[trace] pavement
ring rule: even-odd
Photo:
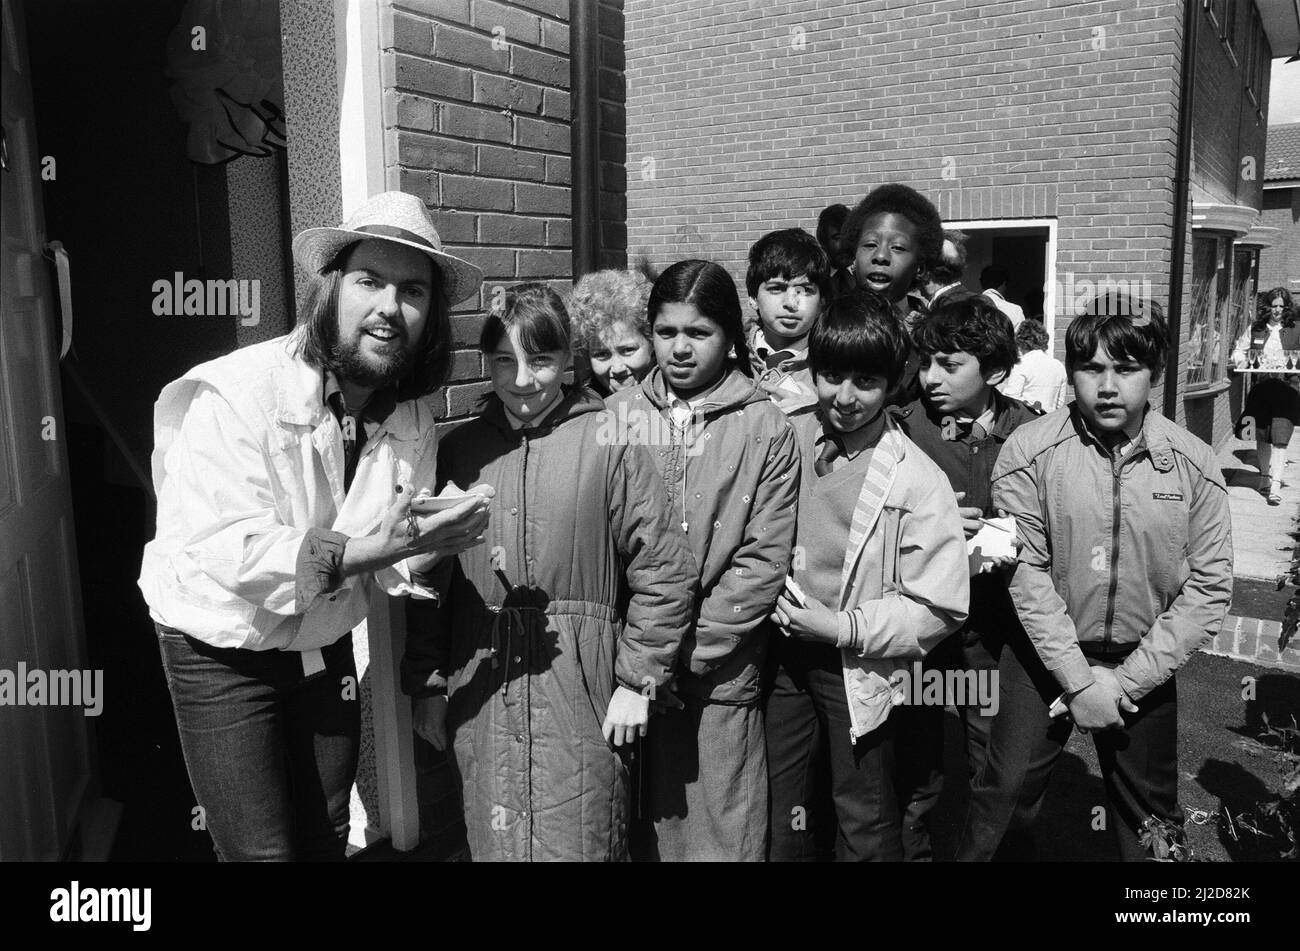
[[[1272,668],[1300,672],[1300,637],[1279,652],[1278,643],[1287,597],[1296,590],[1288,583],[1279,589],[1278,581],[1288,574],[1297,543],[1298,519],[1300,515],[1300,429],[1296,431],[1287,450],[1288,462],[1283,474],[1282,505],[1270,506],[1258,490],[1260,483],[1254,443],[1230,438],[1218,456],[1228,489],[1233,529],[1234,561],[1234,600],[1222,630],[1204,652],[1234,658]]]

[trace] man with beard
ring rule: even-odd
[[[163,389],[155,408],[154,480],[158,499],[157,537],[145,547],[140,584],[157,630],[189,775],[219,858],[226,860],[342,859],[346,851],[350,788],[355,778],[360,728],[351,632],[366,616],[372,580],[390,595],[435,599],[431,576],[435,563],[481,542],[487,522],[488,486],[435,514],[411,499],[434,486],[436,451],[432,394],[446,379],[450,361],[449,307],[478,290],[479,269],[447,253],[420,198],[393,192],[371,198],[342,227],[308,229],[292,243],[296,261],[311,275],[298,325],[292,333],[199,365]]]

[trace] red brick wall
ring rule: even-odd
[[[1235,41],[1231,48],[1221,37],[1221,30],[1203,8],[1199,8],[1194,105],[1194,126],[1199,134],[1194,138],[1192,180],[1195,196],[1202,200],[1260,208],[1267,126],[1267,81],[1263,101],[1256,105],[1248,96],[1246,71],[1248,46],[1251,41],[1250,16],[1252,3],[1225,4],[1227,15],[1236,16]],[[1253,167],[1243,170],[1242,159],[1253,159]]]
[[[644,247],[658,266],[686,256],[713,257],[741,278],[747,247],[767,230],[798,225],[813,231],[818,211],[833,200],[852,204],[872,187],[891,180],[912,184],[933,198],[946,218],[1055,217],[1059,222],[1057,272],[1083,278],[1150,280],[1156,298],[1167,299],[1181,25],[1178,2],[1135,5],[1114,0],[1072,5],[1036,0],[991,5],[980,0],[937,0],[899,5],[882,0],[830,3],[801,0],[776,6],[751,2],[693,3],[627,0],[629,245],[633,255]]]
[[[1261,216],[1261,224],[1279,229],[1272,246],[1260,252],[1259,286],[1261,291],[1266,291],[1278,286],[1288,287],[1294,293],[1300,290],[1300,187],[1286,189],[1271,189],[1265,192],[1265,206]]]
[[[483,268],[482,292],[455,308],[452,318],[455,355],[453,382],[440,393],[446,421],[466,417],[486,388],[476,341],[495,288],[526,280],[553,280],[563,287],[571,272],[568,0],[388,0],[382,11],[385,130],[388,186],[421,195],[431,208],[447,249]]]

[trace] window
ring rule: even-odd
[[[1246,86],[1246,91],[1257,111],[1262,116],[1263,78],[1270,66],[1269,53],[1257,8],[1251,3],[1247,18],[1247,28],[1243,43],[1246,66],[1244,78]]]
[[[1255,317],[1255,305],[1257,276],[1258,250],[1252,247],[1239,247],[1234,247],[1232,305],[1222,342],[1225,349],[1225,355],[1229,355],[1236,342],[1248,329]]]
[[[1187,385],[1189,390],[1215,384],[1226,377],[1226,345],[1223,339],[1225,327],[1232,310],[1230,279],[1232,262],[1227,252],[1231,245],[1227,237],[1205,232],[1193,236],[1192,289],[1190,305],[1187,353]]]

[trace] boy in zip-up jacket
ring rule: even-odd
[[[791,576],[800,593],[787,592],[778,600],[774,618],[788,635],[775,641],[767,686],[766,718],[771,794],[771,859],[813,859],[821,815],[818,786],[830,786],[838,861],[898,861],[906,856],[895,765],[905,738],[898,733],[899,714],[910,695],[903,683],[915,662],[960,626],[968,610],[967,556],[955,499],[941,470],[904,435],[884,406],[904,369],[908,344],[886,298],[869,290],[839,296],[811,336],[810,351],[819,408],[791,420],[803,455],[796,557]]]
[[[1076,392],[1075,402],[1017,429],[1003,449],[994,472],[993,505],[1016,518],[1021,548],[1009,588],[1027,637],[1010,632],[1001,657],[1001,706],[992,726],[985,768],[976,778],[957,857],[964,860],[1032,856],[1031,829],[1053,766],[1073,727],[1094,734],[1121,855],[1126,861],[1149,858],[1142,832],[1181,834],[1183,815],[1178,803],[1176,670],[1222,626],[1232,590],[1231,524],[1225,485],[1210,447],[1147,405],[1151,382],[1164,366],[1167,348],[1164,318],[1155,304],[1107,294],[1067,329],[1067,365]]]

